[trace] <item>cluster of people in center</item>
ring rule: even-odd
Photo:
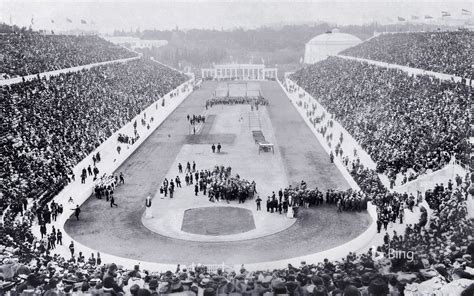
[[[194,193],[196,197],[200,194],[208,196],[210,202],[218,202],[222,200],[229,201],[237,200],[241,203],[243,203],[248,199],[252,199],[257,192],[255,182],[242,179],[239,175],[231,176],[231,167],[216,166],[211,170],[197,170],[195,161],[191,162],[193,163],[187,162],[184,171],[181,163],[178,164],[178,173],[180,174],[185,173],[185,178],[184,176],[186,186],[194,186]],[[174,180],[168,181],[166,178],[160,188],[160,193],[162,198],[166,197],[169,192],[172,199],[175,185],[175,182],[177,187],[181,187],[181,180],[179,174]]]

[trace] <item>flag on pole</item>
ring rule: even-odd
[[[446,17],[451,16],[449,12],[445,11],[441,11],[442,17]]]
[[[85,20],[81,19],[81,24],[87,24],[87,22]]]
[[[402,17],[398,17],[398,21],[402,22],[405,21],[406,21],[406,19]]]
[[[411,18],[413,20],[417,20],[420,18],[418,16],[412,15]]]
[[[472,15],[472,12],[468,10],[464,9],[462,9],[462,15]]]
[[[66,20],[68,23],[72,23],[72,20],[68,18],[66,18]]]
[[[433,19],[433,17],[429,15],[425,15],[425,17],[423,18],[428,19]]]

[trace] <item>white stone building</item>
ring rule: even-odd
[[[329,56],[338,54],[340,52],[350,47],[352,47],[362,42],[362,40],[355,36],[350,34],[344,33],[340,33],[338,29],[334,29],[332,32],[328,32],[317,36],[313,38],[308,42],[306,43],[305,50],[304,63],[308,64],[312,64],[325,59]]]

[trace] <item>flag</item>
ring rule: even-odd
[[[468,10],[464,9],[462,9],[462,15],[472,15],[472,12]]]
[[[402,22],[405,21],[406,21],[406,19],[402,17],[398,17],[398,21]]]
[[[72,23],[72,20],[68,18],[66,18],[66,20],[68,23]]]
[[[81,24],[87,24],[87,22],[85,20],[81,19]]]
[[[441,11],[442,17],[446,17],[451,16],[449,12],[445,11]]]
[[[429,15],[425,15],[425,17],[423,18],[428,19],[433,19],[433,17]]]
[[[51,18],[51,23],[55,23],[56,22],[52,19]]]
[[[420,18],[417,16],[412,15],[411,18],[413,20],[417,20]]]

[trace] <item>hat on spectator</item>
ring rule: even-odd
[[[149,287],[150,289],[154,289],[158,288],[158,281],[155,279],[151,279],[149,283]]]
[[[204,278],[200,281],[199,285],[203,287],[205,287],[210,281],[210,279],[208,278]]]
[[[369,286],[368,291],[370,293],[376,296],[381,295],[385,295],[389,293],[389,289],[387,283],[380,278],[377,278],[373,280]]]
[[[180,292],[180,289],[182,289],[182,285],[180,279],[177,277],[173,277],[171,281],[171,287],[172,293],[175,292]]]
[[[88,291],[90,287],[89,282],[86,281],[82,283],[81,291],[83,292],[87,292]]]
[[[216,291],[212,288],[206,288],[205,290],[204,288],[203,295],[204,296],[214,296],[216,295]]]
[[[272,288],[275,294],[284,294],[286,293],[286,289],[285,284],[280,278],[278,278],[272,281]]]
[[[130,287],[130,291],[131,295],[137,295],[140,288],[138,284],[135,284]]]
[[[321,277],[320,277],[316,275],[314,275],[311,279],[312,283],[315,285],[323,285],[324,283]]]
[[[139,289],[137,293],[137,296],[151,296],[151,292],[147,289]]]
[[[343,296],[361,296],[361,294],[358,288],[353,285],[349,285],[345,287]]]
[[[327,291],[324,285],[318,285],[314,287],[313,291],[313,295],[316,296],[328,296]]]
[[[174,275],[173,274],[172,272],[168,270],[164,275],[165,278],[170,278]]]
[[[330,284],[331,280],[331,277],[327,274],[322,274],[321,277],[323,281],[326,286]]]
[[[298,283],[294,281],[290,281],[285,283],[287,284],[285,285],[287,289],[290,293],[291,294],[295,293],[294,292],[298,287]]]
[[[108,267],[108,268],[110,271],[114,271],[118,269],[117,265],[115,263],[111,263]]]
[[[93,279],[92,279],[89,281],[89,285],[92,286],[97,286],[95,285],[99,282],[101,282],[101,280],[96,278],[95,278]]]

